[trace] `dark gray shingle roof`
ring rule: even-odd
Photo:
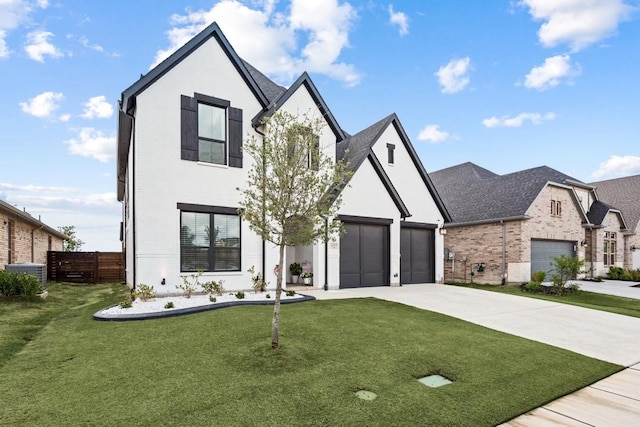
[[[278,85],[267,77],[262,73],[245,60],[242,60],[249,73],[252,77],[262,92],[270,103],[274,101],[286,91],[286,88]]]
[[[624,216],[627,225],[630,231],[638,231],[638,226],[640,222],[640,175],[626,177],[591,183],[596,189],[597,197],[602,201],[620,210]]]
[[[523,217],[540,192],[548,182],[563,184],[567,181],[581,182],[547,166],[538,167],[504,175],[498,175],[467,161],[466,163],[431,173],[430,176],[447,209],[451,215],[454,223],[494,220],[518,217]]]

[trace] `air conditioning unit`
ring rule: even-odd
[[[43,290],[46,290],[47,280],[47,269],[45,264],[29,263],[19,263],[17,264],[12,264],[6,265],[5,270],[9,272],[24,273],[30,274],[36,276],[40,282]]]

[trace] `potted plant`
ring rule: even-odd
[[[303,272],[300,277],[302,278],[305,285],[310,285],[312,280],[313,274],[312,272]]]
[[[290,265],[290,270],[292,282],[293,283],[297,284],[299,280],[300,275],[302,272],[302,267],[300,263],[295,262],[291,264]]]

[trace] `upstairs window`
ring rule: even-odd
[[[242,164],[242,109],[230,107],[230,101],[196,93],[193,97],[181,95],[181,159],[241,168]]]
[[[561,201],[553,200],[551,200],[551,216],[557,217],[561,217],[562,213],[562,208]]]
[[[226,165],[226,133],[226,109],[208,104],[198,103],[198,160],[204,162]]]

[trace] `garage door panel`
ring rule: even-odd
[[[387,285],[389,280],[388,265],[389,242],[388,237],[388,226],[384,225],[345,223],[345,234],[341,237],[340,256],[340,288],[346,288]]]
[[[550,280],[555,271],[554,272],[553,258],[565,255],[570,256],[575,256],[575,243],[569,241],[547,240],[541,240],[531,239],[531,273],[539,271],[543,271],[547,273],[546,280]]]
[[[401,231],[401,283],[405,284],[418,283],[433,283],[435,279],[435,233],[433,229],[417,228],[403,228]]]

